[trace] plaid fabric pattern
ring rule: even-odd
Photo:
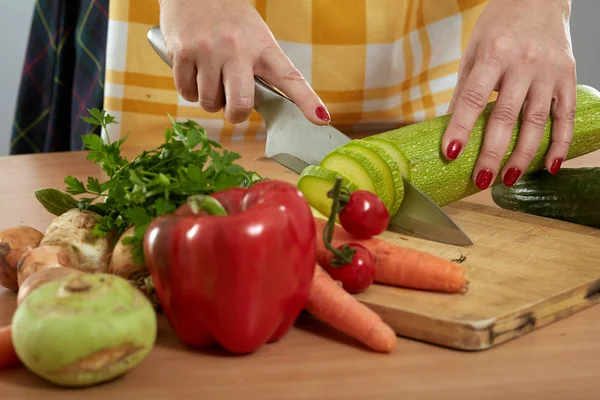
[[[284,51],[305,77],[328,107],[334,126],[348,134],[359,132],[379,132],[445,114],[457,79],[458,66],[473,27],[487,0],[251,0],[253,4],[270,28]],[[222,113],[205,113],[196,103],[189,103],[179,96],[174,86],[172,72],[147,44],[146,31],[160,22],[158,1],[136,0],[123,0],[111,3],[109,13],[105,108],[122,122],[108,133],[115,138],[129,132],[128,145],[154,146],[162,140],[168,113],[178,120],[193,119],[205,127],[210,137],[218,141],[263,139],[266,128],[255,111],[248,122],[236,125],[225,122]]]
[[[108,0],[36,0],[19,92],[12,133],[10,150],[11,154],[78,150],[82,148],[81,136],[90,132],[90,126],[79,118],[86,113],[87,108],[103,108],[103,103],[106,37],[108,21]]]

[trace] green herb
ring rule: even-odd
[[[118,238],[129,226],[135,226],[135,235],[124,240],[124,244],[132,245],[134,262],[141,265],[144,261],[142,247],[144,233],[153,219],[161,215],[174,212],[177,207],[185,203],[189,195],[208,194],[232,187],[248,187],[261,177],[233,163],[240,158],[239,154],[222,149],[220,145],[208,138],[204,129],[194,121],[176,122],[169,116],[172,126],[166,129],[164,143],[152,151],[145,151],[130,161],[121,155],[121,147],[127,136],[118,141],[105,143],[100,136],[92,133],[83,137],[83,141],[89,152],[87,159],[100,164],[109,179],[101,183],[97,178],[89,177],[85,183],[72,176],[65,177],[66,192],[71,195],[84,195],[78,199],[77,206],[82,209],[92,208],[102,216],[93,231],[96,236],[104,236],[115,231]],[[106,132],[109,124],[117,123],[113,117],[102,110],[92,109],[89,117],[82,117],[85,122],[102,127]]]

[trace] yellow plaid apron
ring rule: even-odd
[[[284,51],[322,99],[330,111],[333,125],[347,134],[367,132],[376,133],[445,114],[457,79],[458,66],[473,27],[487,0],[250,0],[272,31]],[[162,141],[165,128],[169,125],[168,113],[178,121],[192,119],[203,125],[212,139],[224,142],[231,140],[253,140],[265,138],[265,128],[259,115],[254,111],[248,121],[236,125],[225,122],[222,113],[206,113],[197,104],[189,103],[179,96],[175,88],[171,69],[156,55],[147,42],[146,35],[149,28],[159,24],[159,6],[156,0],[119,0],[110,2],[106,63],[106,82],[104,108],[121,122],[108,132],[113,139],[129,133],[128,146],[155,146]]]

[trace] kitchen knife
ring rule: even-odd
[[[259,78],[255,76],[255,98],[254,107],[265,123],[267,130],[265,156],[299,174],[309,165],[319,165],[322,159],[334,149],[348,143],[351,139],[330,125],[318,126],[309,121],[295,104],[284,94],[268,85]],[[405,195],[399,211],[391,217],[389,230],[397,232],[409,232],[428,239],[444,243],[462,246],[468,246],[473,244],[467,234],[437,205],[409,181],[403,178]],[[147,37],[151,46],[162,59],[172,68],[172,61],[168,56],[160,28],[156,26],[148,31]]]

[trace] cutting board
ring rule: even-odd
[[[357,297],[377,312],[399,335],[461,350],[484,350],[533,331],[600,302],[600,234],[598,230],[564,222],[512,212],[489,206],[463,201],[444,207],[450,216],[458,222],[475,243],[469,247],[458,247],[388,232],[381,235],[383,239],[392,243],[425,251],[448,259],[467,257],[462,264],[466,269],[470,285],[467,294],[449,295],[377,285],[372,286]]]

